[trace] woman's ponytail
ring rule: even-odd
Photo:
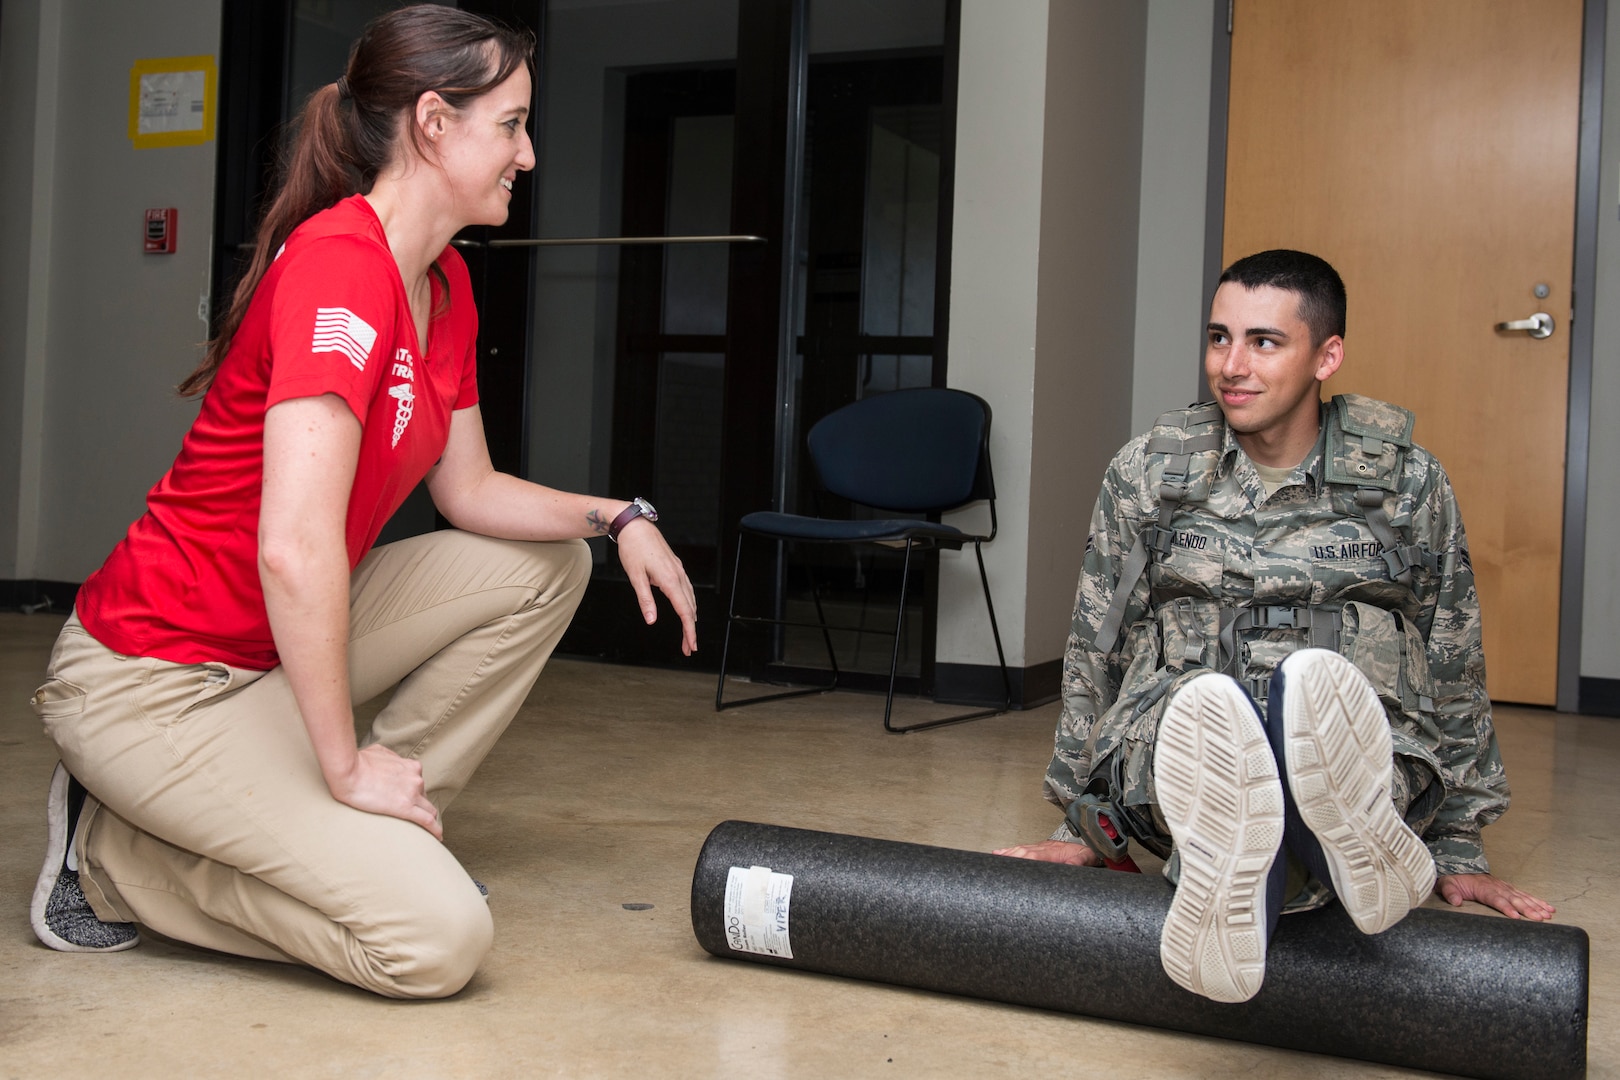
[[[177,387],[181,395],[190,397],[206,390],[244,318],[258,284],[291,231],[310,216],[361,190],[362,169],[358,167],[349,128],[349,107],[336,83],[319,88],[308,100],[297,123],[296,136],[282,166],[278,191],[259,221],[250,261],[234,289],[231,303],[218,335],[211,340],[201,364]]]
[[[279,185],[258,226],[251,259],[235,287],[228,312],[199,365],[177,388],[183,396],[206,392],[243,321],[257,287],[285,241],[299,224],[350,195],[367,193],[381,170],[398,151],[399,119],[426,91],[437,91],[454,109],[501,84],[520,66],[533,63],[534,36],[465,12],[432,3],[394,10],[370,23],[352,48],[344,77],[317,90],[306,102],[281,167]]]

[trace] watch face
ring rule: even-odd
[[[637,497],[633,501],[636,506],[640,509],[643,516],[650,521],[656,522],[659,516],[657,511],[648,501],[643,498]]]

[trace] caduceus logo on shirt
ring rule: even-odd
[[[407,349],[399,348],[396,353],[391,369],[393,375],[406,381],[390,387],[387,394],[396,399],[396,407],[391,446],[396,448],[408,425],[413,412],[414,395],[411,381],[414,377],[411,355]]]

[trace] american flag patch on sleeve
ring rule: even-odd
[[[347,357],[356,368],[363,371],[368,357],[377,337],[377,331],[347,308],[318,308],[315,315],[312,349],[314,353],[338,352]]]

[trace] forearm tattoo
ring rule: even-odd
[[[609,531],[610,523],[598,510],[593,509],[586,514],[586,519],[592,530],[598,535],[605,534]]]

